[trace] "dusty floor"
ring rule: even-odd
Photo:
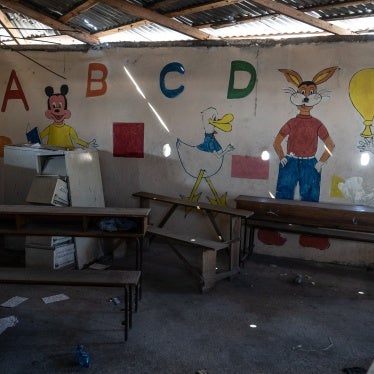
[[[121,296],[121,289],[103,288],[93,289],[75,287],[0,285],[0,304],[14,296],[27,297],[26,301],[14,308],[0,307],[0,318],[15,316],[19,322],[0,334],[0,373],[134,373],[193,374],[200,370],[210,374],[253,373],[301,373],[342,373],[344,368],[360,367],[368,369],[374,358],[374,272],[370,269],[314,264],[256,256],[247,261],[241,273],[231,281],[220,281],[213,290],[206,294],[200,294],[194,281],[181,262],[163,245],[155,243],[144,255],[143,279],[143,296],[133,320],[128,342],[123,342],[121,303],[117,305],[109,301],[112,297]],[[86,369],[77,365],[74,353],[77,343],[85,345],[90,357],[90,367]],[[70,299],[45,305],[40,298],[63,293]],[[1,266],[11,266],[14,258],[6,252],[1,254]],[[123,259],[109,261],[114,268],[123,266]],[[302,276],[301,283],[294,282],[298,274]],[[130,250],[125,259],[132,262]]]

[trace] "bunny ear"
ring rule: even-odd
[[[288,82],[292,83],[293,84],[297,87],[302,83],[302,79],[300,75],[296,72],[292,70],[286,69],[277,69],[284,74]]]
[[[318,85],[328,80],[334,73],[338,68],[339,67],[331,67],[322,70],[313,77],[312,81],[317,85]]]

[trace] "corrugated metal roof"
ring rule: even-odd
[[[299,36],[343,34],[355,33],[360,34],[374,34],[374,2],[370,1],[285,0],[271,1],[262,0],[250,1],[226,0],[222,1],[212,0],[134,0],[130,2],[109,0],[68,0],[64,1],[54,0],[11,1],[0,0],[0,12],[3,17],[0,21],[0,43],[4,45],[9,44],[44,44],[50,41],[72,44],[80,43],[97,44],[111,42],[139,42],[174,41],[211,38],[217,39],[280,38]]]

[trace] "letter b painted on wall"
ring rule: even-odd
[[[229,84],[227,95],[227,99],[236,99],[243,98],[250,94],[255,86],[257,74],[255,69],[253,65],[245,61],[235,60],[231,62],[231,66]],[[240,71],[241,72],[247,72],[249,75],[249,81],[247,86],[243,88],[234,88],[235,80],[235,73]]]

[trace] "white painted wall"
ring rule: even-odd
[[[374,185],[373,154],[367,167],[360,166],[360,153],[357,148],[363,126],[361,117],[350,101],[348,90],[349,82],[354,73],[362,69],[374,67],[373,42],[355,42],[344,41],[334,43],[303,43],[296,45],[278,45],[270,47],[199,47],[121,48],[84,52],[24,52],[28,56],[67,79],[60,78],[17,53],[4,50],[0,51],[0,77],[1,81],[0,100],[2,104],[11,72],[15,70],[29,105],[27,112],[21,100],[8,100],[6,112],[0,112],[1,134],[10,137],[14,143],[24,143],[27,124],[43,129],[51,122],[45,116],[47,97],[44,92],[45,86],[53,86],[57,92],[62,84],[69,85],[68,107],[73,115],[66,122],[77,130],[80,137],[87,141],[95,138],[99,146],[106,206],[136,206],[138,202],[130,195],[140,189],[176,196],[189,195],[195,182],[182,168],[175,147],[177,137],[191,144],[201,144],[204,133],[199,112],[210,106],[216,107],[219,114],[233,113],[232,131],[228,133],[217,133],[217,139],[223,147],[230,143],[235,146],[234,155],[259,156],[265,148],[271,153],[269,180],[231,178],[231,154],[225,157],[222,168],[211,180],[219,195],[228,192],[228,205],[234,206],[233,199],[240,194],[269,196],[269,191],[275,193],[279,161],[272,146],[275,136],[286,121],[297,114],[297,110],[290,102],[289,94],[283,92],[290,84],[277,69],[284,68],[296,70],[305,80],[311,80],[318,71],[331,66],[338,66],[339,70],[320,87],[330,91],[330,98],[325,98],[311,113],[324,123],[336,145],[333,156],[323,169],[320,202],[348,203],[344,199],[330,197],[331,178],[335,174],[345,179],[354,176],[362,176],[368,190]],[[266,246],[257,242],[256,251],[276,255],[325,261],[366,265],[374,263],[373,245],[334,240],[327,251],[298,247],[297,236],[287,235],[287,244],[281,247]],[[143,159],[113,157],[112,122],[143,122],[145,126],[144,149],[145,155]],[[251,63],[257,70],[257,83],[250,95],[241,99],[226,99],[232,60],[242,60]],[[108,70],[106,95],[86,98],[88,66],[92,62],[105,64]],[[167,75],[166,86],[174,89],[183,83],[185,88],[183,93],[173,99],[168,98],[160,91],[159,76],[163,66],[174,61],[181,63],[185,69],[184,75],[173,73]],[[173,225],[187,230],[212,232],[207,220],[179,212]],[[204,180],[199,187],[202,201],[213,194]],[[124,65],[129,70],[146,97],[140,95],[124,71]],[[167,132],[147,104],[152,104],[168,127]],[[171,144],[172,154],[167,159],[161,151],[166,143]],[[246,73],[237,75],[236,86],[246,85]],[[161,209],[154,209],[153,216],[158,217]]]

